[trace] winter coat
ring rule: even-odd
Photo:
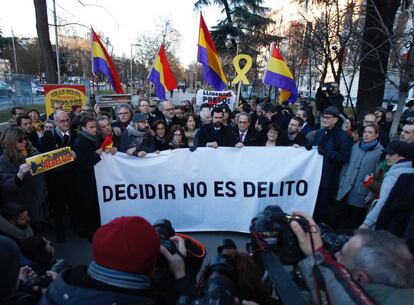
[[[55,280],[51,284],[46,292],[44,293],[39,305],[103,305],[107,304],[128,305],[136,305],[134,304],[146,305],[165,304],[157,295],[158,291],[153,288],[148,288],[140,290],[117,287],[96,280],[87,275],[87,271],[86,267],[77,267],[77,268],[66,270]],[[195,293],[195,288],[190,279],[186,276],[173,282],[172,288],[177,296],[193,296]],[[175,304],[174,300],[171,301]]]
[[[363,183],[366,176],[369,175],[375,171],[378,165],[379,160],[382,153],[383,146],[379,143],[367,151],[365,151],[360,148],[361,142],[360,142],[353,145],[350,159],[343,167],[341,171],[338,193],[336,199],[339,201],[348,195],[346,203],[355,206],[366,209],[367,205],[364,201],[369,192],[367,188],[365,188]]]
[[[340,124],[338,124],[330,130],[324,129],[320,129],[316,132],[313,144],[313,146],[319,146],[324,150],[323,159],[322,175],[320,185],[323,188],[336,188],[338,183],[339,175],[342,166],[349,160],[352,147],[352,139],[347,133],[341,129]]]
[[[222,126],[218,131],[216,131],[213,124],[208,124],[202,126],[197,134],[198,142],[198,147],[205,147],[207,143],[212,142],[217,142],[219,147],[225,146],[223,147],[233,147],[237,143],[230,128],[226,126]]]
[[[155,138],[149,132],[145,133],[139,131],[133,126],[130,124],[122,134],[120,140],[120,144],[119,151],[126,153],[128,149],[136,147],[135,155],[140,151],[144,151],[147,153],[152,153],[156,151]]]
[[[385,230],[399,237],[403,237],[405,231],[410,217],[414,210],[414,174],[401,174],[391,191],[378,217],[375,229],[378,230]]]
[[[16,162],[12,162],[5,154],[0,157],[0,186],[1,202],[4,204],[8,202],[17,202],[25,206],[33,222],[38,223],[43,220],[43,210],[46,199],[47,192],[46,189],[46,181],[44,173],[33,176],[29,173],[26,173],[22,181],[17,176],[20,164]]]
[[[414,169],[412,166],[412,161],[406,161],[402,160],[404,161],[392,165],[388,172],[385,175],[381,187],[379,198],[375,205],[366,217],[363,223],[367,225],[368,227],[373,228],[377,221],[379,215],[384,205],[387,200],[392,188],[393,188],[400,175],[406,173],[414,173]]]
[[[69,305],[95,305],[111,304],[124,305],[128,304],[155,305],[153,298],[149,297],[144,294],[140,295],[135,291],[131,289],[122,289],[102,283],[84,276],[80,279],[75,279],[75,283],[73,283],[74,279],[69,282],[69,276],[72,270],[67,270],[55,280],[52,283],[44,294],[39,304],[42,305],[58,305],[62,304]]]
[[[87,138],[81,134],[76,138],[73,148],[76,154],[76,157],[74,162],[75,166],[76,185],[78,198],[80,202],[93,202],[98,201],[96,186],[96,181],[95,177],[94,166],[101,160],[100,156],[95,152],[98,148],[96,143]]]

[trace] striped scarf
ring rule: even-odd
[[[107,284],[113,286],[124,288],[141,290],[150,288],[151,283],[148,277],[143,275],[125,272],[119,271],[101,266],[94,261],[89,264],[87,273],[91,277],[99,281]]]

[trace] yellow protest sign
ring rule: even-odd
[[[243,84],[249,84],[249,82],[246,76],[247,72],[249,71],[252,66],[252,57],[246,54],[240,54],[233,58],[233,64],[237,73],[236,78],[235,77],[231,83],[236,84],[240,82]],[[242,60],[243,58],[246,62],[245,66],[242,69],[240,66],[240,60]]]
[[[31,168],[31,174],[34,175],[47,171],[68,163],[74,161],[71,151],[70,146],[51,151],[31,157],[25,160],[26,164],[30,164]]]
[[[54,112],[53,105],[56,101],[62,104],[62,110],[69,112],[73,110],[72,107],[75,106],[83,106],[86,102],[86,87],[83,85],[71,85],[61,84],[63,85],[55,84],[44,84],[45,100],[45,105],[46,115],[48,116]]]

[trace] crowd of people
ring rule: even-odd
[[[286,146],[310,150],[314,147],[323,158],[322,175],[313,218],[303,215],[311,224],[322,223],[339,232],[349,234],[358,229],[355,234],[337,255],[337,263],[324,250],[317,232],[314,246],[321,256],[320,265],[327,270],[328,278],[337,277],[334,270],[342,270],[342,264],[349,270],[353,282],[366,290],[366,299],[375,299],[377,295],[365,284],[379,284],[400,289],[414,288],[413,260],[414,246],[414,100],[409,101],[400,124],[400,139],[388,139],[393,113],[391,109],[376,108],[365,114],[361,123],[353,122],[344,112],[339,92],[335,85],[326,92],[321,91],[315,107],[304,101],[293,105],[276,105],[267,100],[240,101],[237,109],[231,110],[228,105],[195,104],[187,100],[176,106],[170,101],[152,101],[141,99],[136,109],[128,103],[115,108],[103,108],[87,104],[67,114],[58,101],[53,104],[54,112],[44,121],[38,111],[16,107],[12,109],[8,127],[1,136],[0,177],[0,228],[2,257],[13,254],[18,256],[18,262],[10,263],[8,267],[13,268],[11,280],[23,279],[34,270],[40,272],[55,260],[55,253],[51,242],[42,235],[46,226],[52,219],[56,243],[64,243],[66,238],[65,215],[69,215],[71,229],[75,234],[92,242],[94,260],[88,267],[68,270],[55,280],[42,298],[42,304],[160,303],[150,292],[152,275],[159,255],[160,241],[152,226],[140,217],[129,217],[117,219],[101,227],[94,169],[103,154],[125,153],[131,157],[143,158],[149,153],[185,148],[193,151],[201,147],[231,147],[242,149],[246,146]],[[185,260],[186,250],[182,237],[176,236],[171,239],[178,249],[174,254],[161,246],[161,252],[173,275],[173,293],[168,295],[168,303],[173,304],[183,295],[193,299],[196,293],[195,278],[187,277]],[[71,147],[74,161],[44,173],[30,175],[31,166],[25,163],[25,158],[67,146]],[[253,289],[243,298],[266,304],[278,304],[263,281],[261,268],[255,273],[259,282],[252,286],[248,276],[240,280],[240,284]],[[343,282],[330,280],[328,286],[335,285],[347,301],[333,304],[389,304],[376,300],[371,303],[356,302],[351,292],[343,287]],[[298,238],[302,251],[311,258],[309,233],[304,232],[296,223],[292,223],[292,229]],[[390,259],[382,264],[364,261],[364,252],[385,260],[381,255],[389,255]],[[396,278],[387,279],[382,272],[374,273],[375,266],[383,267]],[[303,266],[305,277],[313,273],[306,261]],[[248,256],[242,269],[255,264]],[[10,297],[15,287],[11,287],[0,299]],[[20,273],[16,266],[30,265]],[[231,253],[241,261],[242,253]],[[255,295],[254,291],[262,291],[263,295]],[[403,294],[401,304],[406,304]]]

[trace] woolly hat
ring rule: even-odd
[[[0,236],[0,292],[0,301],[13,293],[16,288],[17,280],[19,274],[20,268],[20,252],[18,247],[16,243],[11,239],[7,237]]]
[[[104,267],[120,271],[145,275],[150,275],[153,271],[156,265],[160,247],[160,239],[152,225],[143,218],[136,216],[130,217],[120,217],[115,219],[99,228],[94,235],[92,243],[93,257],[96,263]]]

